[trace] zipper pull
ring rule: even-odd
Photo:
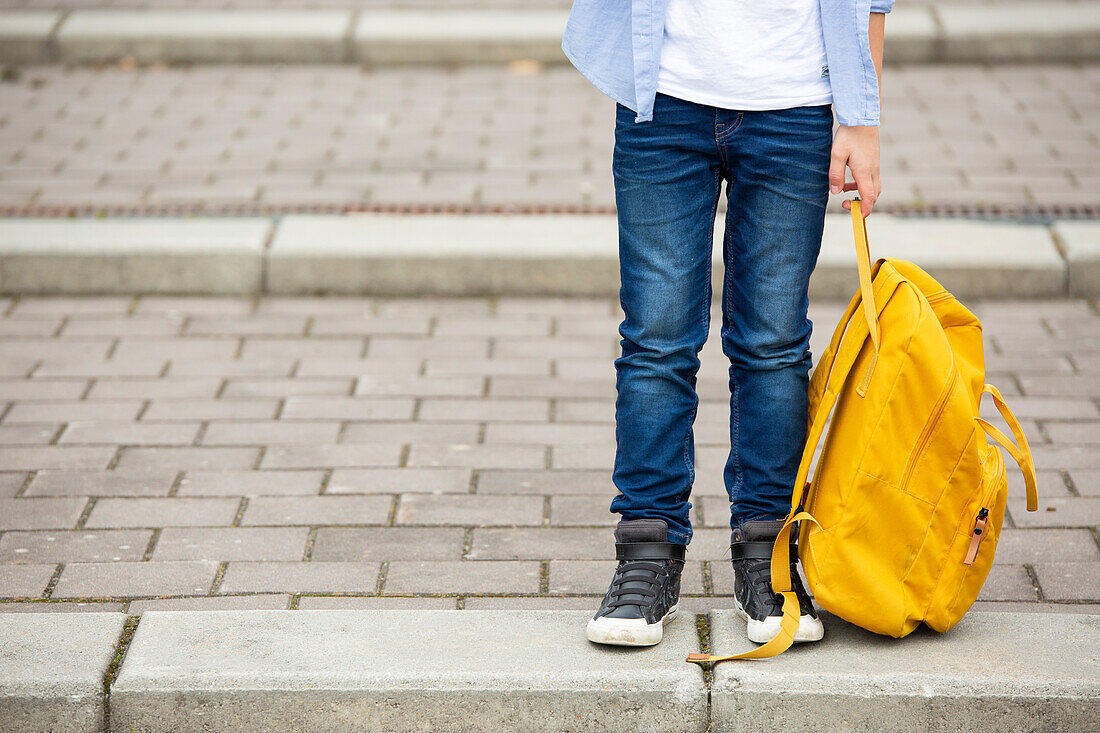
[[[975,560],[984,532],[987,523],[988,513],[988,508],[982,507],[976,517],[973,529],[971,542],[966,556],[963,562],[964,565],[971,565]]]

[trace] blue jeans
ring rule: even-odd
[[[698,409],[696,377],[710,324],[713,229],[722,179],[727,181],[721,340],[729,365],[731,449],[722,475],[731,506],[730,528],[753,519],[785,518],[807,432],[809,352],[808,282],[819,255],[827,199],[833,123],[831,104],[764,111],[738,111],[699,104],[657,93],[654,121],[634,123],[635,112],[617,103],[613,169],[619,229],[620,301],[625,317],[619,327],[621,354],[616,360],[616,452],[612,479],[619,491],[609,508],[626,520],[657,516],[668,523],[670,542],[690,543],[689,497],[695,476],[693,423]]]

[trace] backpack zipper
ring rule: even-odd
[[[988,505],[996,494],[997,484],[995,479],[991,490],[987,492],[971,527],[971,541],[966,555],[963,561],[963,565],[972,565],[976,558],[980,545],[986,534],[989,509]],[[1003,457],[1000,453],[999,448],[994,448],[992,459],[998,462],[995,473],[998,478],[1003,467]]]
[[[949,377],[933,408],[932,414],[926,422],[912,452],[910,454],[903,471],[899,486],[902,490],[906,490],[916,463],[923,452],[936,424],[944,409],[960,375],[957,366],[953,361]]]

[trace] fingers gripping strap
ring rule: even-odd
[[[996,387],[990,384],[984,384],[983,393],[989,393],[992,397],[999,413],[1008,425],[1016,439],[1015,444],[1001,431],[983,418],[975,418],[985,432],[1006,450],[1018,465],[1024,477],[1027,496],[1027,511],[1036,511],[1038,507],[1037,498],[1037,484],[1033,457],[1026,437],[1018,420],[1007,405]]]
[[[686,546],[681,544],[666,542],[619,542],[615,543],[617,560],[658,559],[670,559],[684,561],[686,553]]]

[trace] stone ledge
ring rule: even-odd
[[[364,10],[358,16],[351,10],[75,10],[57,22],[47,24],[47,14],[34,11],[0,11],[0,62],[27,63],[48,60],[87,63],[131,54],[142,61],[217,63],[259,61],[305,63],[358,61],[379,64],[434,63],[496,63],[518,59],[534,59],[549,63],[569,63],[559,47],[568,12],[564,10],[451,9],[447,10]],[[885,63],[925,63],[951,61],[1058,61],[1100,59],[1100,10],[1092,3],[1032,2],[957,5],[944,1],[928,7],[895,7],[887,21]]]
[[[618,235],[615,215],[483,215],[370,213],[366,214],[285,216],[281,219],[243,218],[0,219],[0,292],[29,294],[154,293],[231,294],[517,295],[616,296],[619,288]],[[880,213],[867,220],[873,256],[896,256],[915,261],[960,298],[1041,297],[1100,294],[1100,225],[1093,222],[1059,222],[1052,226],[971,220],[898,217]],[[827,214],[820,257],[810,286],[815,298],[848,298],[856,290],[856,280],[850,214]],[[712,276],[712,297],[720,299],[723,274],[721,251],[723,222],[720,216],[715,225]],[[273,230],[270,248],[264,245]]]
[[[262,251],[272,224],[265,218],[245,219],[14,219],[0,219],[0,292],[83,294],[143,292],[150,293],[179,293],[244,294],[258,292],[262,285]]]
[[[584,611],[297,611],[148,612],[143,616],[111,693],[111,728],[143,731],[198,730],[216,720],[220,729],[283,730],[339,730],[343,729],[468,731],[525,730],[703,731],[707,722],[707,694],[700,669],[683,661],[698,645],[694,618],[686,614],[666,625],[666,638],[658,648],[621,648],[596,645],[586,640],[583,628],[590,614]]]
[[[777,730],[821,729],[914,731],[1097,730],[1100,726],[1100,616],[1066,614],[974,612],[944,635],[922,627],[900,640],[872,634],[825,614],[826,637],[820,642],[796,646],[778,658],[759,662],[730,661],[717,664],[711,694],[714,731],[758,731],[761,719]],[[744,622],[733,610],[711,612],[711,653],[732,654],[754,647],[745,637]]]
[[[126,617],[120,613],[89,613],[67,614],[45,613],[0,614],[0,643],[4,647],[0,657],[0,731],[103,731],[106,712],[104,677],[115,655]]]
[[[340,62],[348,59],[347,39],[352,19],[351,11],[305,10],[210,11],[195,10],[75,10],[63,21],[56,35],[59,59],[69,63],[85,63],[131,55],[141,62],[206,62],[227,63],[250,62]]]

